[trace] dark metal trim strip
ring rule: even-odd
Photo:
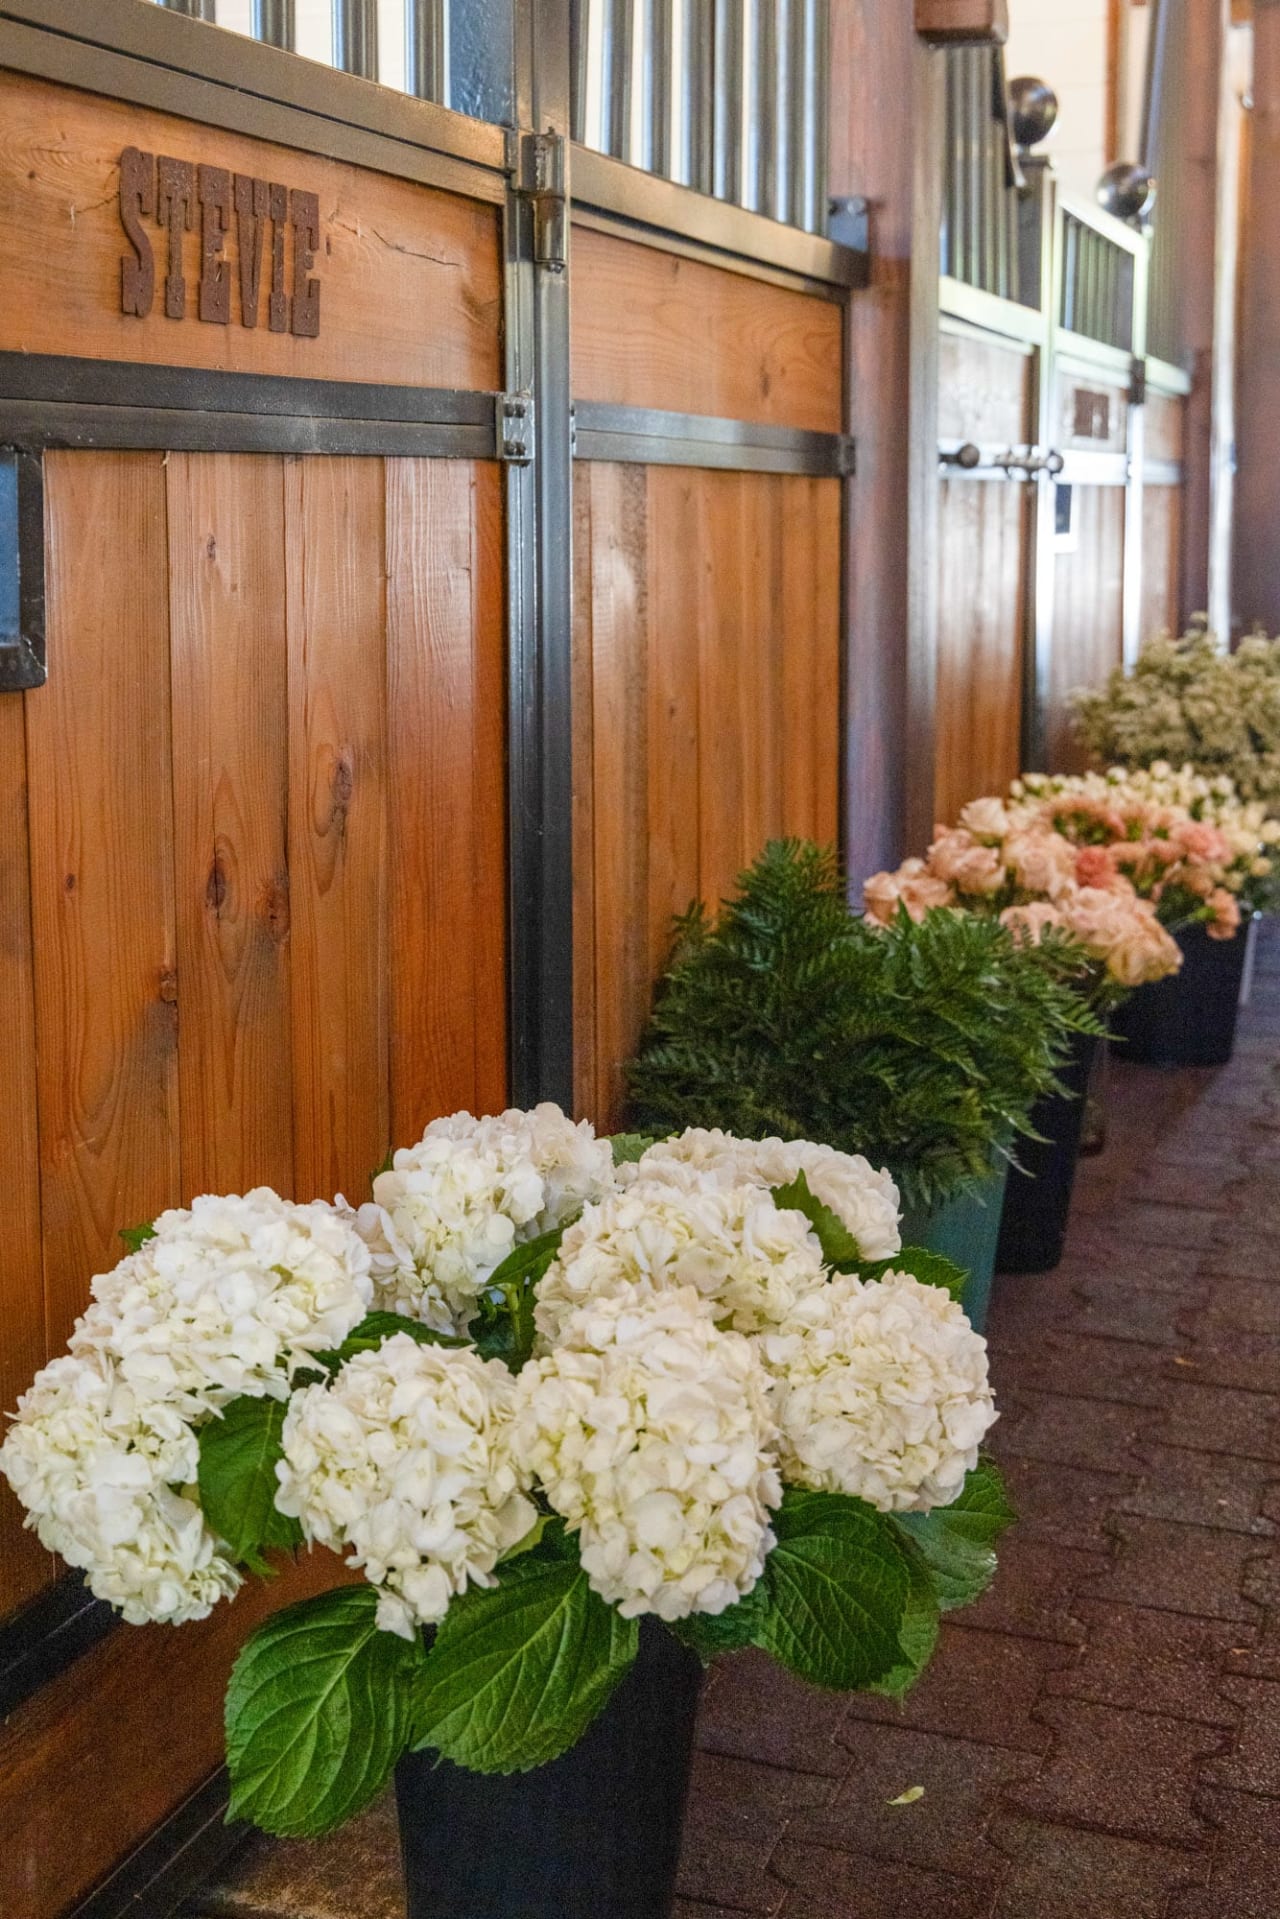
[[[68,356],[0,352],[0,398],[95,406],[210,411],[436,425],[493,427],[495,395],[481,391],[380,385],[244,373],[124,361],[89,360]]]
[[[775,426],[717,416],[701,416],[580,400],[575,405],[575,455],[577,459],[686,466],[844,478],[853,470],[853,440],[847,435]]]
[[[73,1907],[67,1919],[167,1919],[187,1896],[197,1890],[250,1836],[244,1823],[226,1824],[225,1815],[230,1795],[227,1771],[222,1767],[187,1799],[91,1893]]]
[[[831,287],[861,288],[869,284],[869,255],[666,180],[584,147],[573,147],[574,205],[612,214],[639,227],[699,243],[719,253],[775,269],[782,269]]]
[[[138,6],[135,0],[96,0],[91,12],[102,41],[84,37],[87,24],[75,0],[0,0],[0,66],[200,122],[499,204],[504,193],[504,132],[423,102],[163,9]],[[209,72],[222,66],[228,51],[245,61],[245,78],[209,78]],[[163,52],[141,53],[136,43],[150,42],[157,27],[166,38]],[[255,70],[261,60],[273,70],[256,74],[263,91],[254,91]]]
[[[81,1574],[70,1570],[0,1627],[0,1721],[10,1714],[121,1624],[111,1607],[89,1594]]]
[[[495,459],[496,437],[492,420],[487,426],[302,415],[220,412],[211,414],[188,408],[155,408],[0,399],[0,444],[31,451],[51,448],[420,457],[459,459]]]

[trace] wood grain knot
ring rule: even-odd
[[[215,852],[210,867],[205,890],[205,902],[207,910],[219,917],[226,902],[229,890],[229,881],[220,853]]]
[[[281,945],[289,935],[291,921],[288,876],[275,877],[264,884],[258,903],[258,914],[273,942]]]
[[[355,779],[350,753],[344,750],[334,761],[330,781],[330,828],[340,836],[345,836],[347,818],[354,793]]]
[[[178,977],[176,968],[169,967],[161,970],[158,980],[158,995],[161,1001],[169,1005],[176,1004],[178,997]]]

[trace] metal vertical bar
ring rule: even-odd
[[[741,175],[741,105],[744,58],[743,39],[745,0],[715,0],[715,59],[713,125],[713,190],[716,196],[728,200],[737,200]]]
[[[803,224],[808,231],[824,235],[827,230],[831,103],[830,95],[831,47],[830,0],[814,0],[812,24],[812,51],[809,72],[807,121],[813,129],[808,168],[809,197]]]
[[[628,159],[631,140],[635,0],[607,0],[608,10],[605,80],[605,150],[614,157]]]
[[[447,0],[406,0],[405,46],[406,58],[406,91],[413,96],[433,101],[445,106],[449,106],[449,11]]]
[[[758,211],[772,218],[778,218],[779,145],[784,140],[785,98],[780,87],[778,0],[754,0],[755,41],[754,106],[753,112],[755,139],[753,204]]]
[[[966,69],[967,143],[966,166],[970,212],[969,234],[970,244],[967,279],[973,286],[982,287],[982,258],[984,241],[982,179],[982,126],[983,122],[981,80],[978,51],[969,48],[965,54]]]
[[[571,1109],[574,1094],[573,1047],[572,676],[571,672],[572,490],[568,272],[572,227],[566,216],[560,264],[538,262],[536,208],[512,180],[504,212],[505,378],[509,390],[532,398],[533,459],[506,469],[509,658],[508,747],[511,1098],[521,1106],[550,1098]],[[567,135],[570,110],[568,9],[563,0],[527,0],[516,13],[515,143],[531,134]],[[571,156],[566,143],[563,186],[568,195]]]
[[[253,0],[252,19],[252,34],[256,40],[292,52],[296,44],[296,27],[295,0]]]
[[[676,16],[679,0],[649,0],[646,101],[646,165],[655,173],[670,179],[678,149],[679,127],[675,109],[679,93],[677,70]]]
[[[714,191],[715,155],[716,0],[683,0],[685,25],[684,36],[686,82],[684,116],[685,138],[685,184],[707,195]]]
[[[187,17],[213,24],[216,24],[216,0],[159,0],[159,4],[166,9]]]
[[[378,58],[376,0],[335,0],[333,18],[333,64],[337,69],[372,80],[378,78]]]

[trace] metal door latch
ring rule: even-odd
[[[520,132],[515,135],[515,155],[512,169],[516,190],[532,204],[535,224],[534,256],[537,264],[553,272],[563,272],[567,263],[567,198],[568,142],[564,135],[556,133]]]
[[[495,396],[496,435],[497,457],[501,463],[514,465],[528,465],[532,458],[532,418],[533,404],[531,394],[525,391],[510,393],[500,393]]]

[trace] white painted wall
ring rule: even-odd
[[[1030,74],[1047,82],[1059,96],[1058,126],[1045,148],[1065,186],[1091,198],[1105,163],[1107,0],[1010,0],[1010,35],[1006,50],[1006,67],[1010,78]]]

